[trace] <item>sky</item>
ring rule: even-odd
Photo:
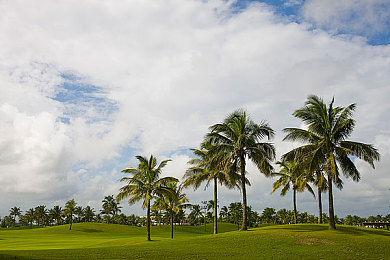
[[[198,147],[209,126],[220,122],[230,113],[239,108],[245,108],[255,122],[267,121],[277,134],[271,142],[276,146],[277,158],[299,144],[282,141],[284,127],[304,127],[291,113],[303,106],[308,95],[316,94],[328,102],[334,97],[336,105],[343,106],[356,103],[356,127],[349,139],[372,144],[380,151],[381,158],[374,169],[357,158],[355,162],[361,174],[361,180],[357,183],[343,177],[344,189],[334,191],[335,211],[338,216],[353,215],[365,216],[390,214],[390,4],[390,0],[276,0],[254,1],[195,0],[63,1],[42,0],[30,1],[0,1],[0,198],[0,216],[8,215],[10,207],[19,206],[23,212],[32,207],[61,205],[73,198],[82,206],[91,205],[98,213],[104,196],[118,194],[122,169],[137,165],[136,155],[155,156],[160,160],[172,159],[164,169],[163,176],[174,176],[180,179],[188,167],[187,162],[193,155],[189,149]],[[273,179],[267,178],[250,163],[247,168],[252,186],[248,188],[248,204],[259,213],[267,207],[292,209],[292,195],[280,196],[277,192],[271,195]],[[317,201],[306,191],[297,195],[297,210],[317,214]],[[191,188],[185,191],[193,204],[212,199],[212,189],[203,187],[195,191]],[[219,203],[224,205],[241,200],[240,191],[219,187]],[[145,215],[139,203],[131,206],[122,201],[123,213]],[[323,205],[326,213],[328,196],[323,195]]]

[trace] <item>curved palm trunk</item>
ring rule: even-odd
[[[246,190],[245,177],[245,158],[246,157],[242,156],[240,158],[241,168],[240,166],[241,174],[242,187],[243,203],[243,218],[242,223],[241,230],[247,230],[247,214],[246,210],[247,206]]]
[[[214,178],[214,234],[215,234],[219,233],[217,231],[217,178]]]
[[[150,201],[149,199],[147,206],[147,240],[150,241],[151,241],[150,234]]]
[[[332,180],[331,176],[328,176],[328,186],[329,204],[329,229],[336,229],[334,215],[333,201],[332,186]]]
[[[296,201],[296,187],[293,187],[293,199],[294,215],[294,221],[296,225],[297,223],[297,216]]]
[[[319,211],[318,224],[322,224],[322,206],[321,189],[322,188],[318,187],[318,197],[319,207]]]
[[[171,239],[173,239],[173,231],[174,233],[173,224],[173,212],[171,209],[170,213],[170,217],[171,231]]]

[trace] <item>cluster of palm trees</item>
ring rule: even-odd
[[[143,200],[142,208],[147,210],[147,237],[150,241],[150,212],[152,205],[152,200],[156,199],[154,206],[174,213],[179,209],[173,210],[174,206],[184,206],[187,200],[182,192],[182,187],[192,187],[197,190],[204,182],[206,189],[211,183],[214,190],[214,233],[217,233],[218,184],[231,188],[238,188],[242,195],[242,205],[241,230],[247,230],[248,224],[248,211],[246,187],[250,182],[247,177],[246,166],[250,160],[266,177],[279,176],[278,180],[274,183],[272,192],[282,187],[281,195],[285,195],[290,188],[293,190],[294,212],[294,222],[297,223],[296,192],[302,192],[305,188],[314,195],[310,182],[317,186],[319,205],[319,222],[322,223],[322,211],[321,194],[327,189],[329,197],[329,229],[335,229],[335,218],[333,204],[333,185],[341,189],[342,185],[341,174],[359,182],[360,174],[354,163],[355,158],[362,159],[374,167],[374,161],[378,161],[380,156],[377,150],[372,145],[345,140],[351,135],[355,125],[355,120],[351,117],[357,105],[353,104],[346,107],[334,106],[334,98],[328,105],[320,98],[311,94],[302,108],[296,110],[293,114],[305,124],[305,128],[284,128],[286,135],[283,140],[303,143],[304,144],[281,156],[281,161],[276,163],[281,167],[280,172],[275,172],[272,164],[276,156],[275,147],[270,141],[274,135],[274,131],[266,121],[255,123],[244,110],[237,110],[230,114],[220,123],[211,126],[199,148],[193,150],[195,157],[188,162],[191,166],[184,175],[182,184],[178,185],[179,180],[172,177],[160,178],[161,170],[171,160],[166,160],[157,165],[157,159],[151,155],[149,159],[138,155],[139,164],[137,168],[132,167],[122,170],[131,176],[120,179],[127,184],[121,188],[116,198],[118,202],[123,199],[129,197],[130,204]]]

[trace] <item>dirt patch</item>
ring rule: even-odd
[[[306,238],[295,241],[298,244],[305,245],[309,245],[324,244],[328,244],[326,245],[332,244],[336,244],[332,241],[327,239],[311,238]]]

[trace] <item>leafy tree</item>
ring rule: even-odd
[[[31,228],[34,220],[35,213],[33,208],[29,208],[31,209],[27,210],[24,216],[26,220],[30,225]]]
[[[157,160],[152,154],[148,160],[146,157],[140,156],[136,156],[139,162],[138,168],[130,167],[126,168],[121,172],[128,173],[133,177],[125,177],[120,180],[123,182],[128,183],[121,188],[119,193],[116,198],[117,203],[118,202],[130,196],[129,204],[133,204],[138,201],[143,200],[142,209],[147,208],[147,240],[150,241],[150,218],[151,200],[156,196],[168,192],[166,186],[170,182],[178,182],[177,178],[169,177],[159,178],[163,167],[171,160],[166,160],[162,162],[157,166]]]
[[[273,183],[273,189],[271,194],[276,190],[283,187],[280,194],[281,196],[285,196],[288,190],[292,187],[293,193],[293,199],[294,219],[294,223],[297,224],[297,219],[296,196],[296,192],[302,192],[306,188],[314,197],[314,192],[308,183],[310,180],[306,174],[302,170],[297,162],[293,161],[281,161],[283,162],[278,161],[277,164],[281,166],[280,172],[271,174],[274,176],[279,176],[279,179]]]
[[[179,213],[181,207],[182,208],[187,206],[189,205],[184,203],[188,202],[188,200],[185,193],[182,193],[183,186],[179,185],[179,187],[176,182],[166,183],[166,187],[169,191],[169,192],[161,194],[162,195],[158,196],[154,204],[153,203],[153,208],[161,209],[162,210],[166,210],[169,214],[170,218],[171,232],[171,239],[173,239],[173,235],[174,217],[175,214]]]
[[[22,211],[21,211],[20,207],[16,207],[16,206],[14,207],[9,210],[10,214],[9,215],[12,221],[12,223],[14,223],[15,225],[16,221],[16,217],[20,217],[22,215]]]
[[[201,206],[197,204],[193,205],[191,205],[192,210],[191,211],[189,215],[190,220],[193,220],[194,224],[197,225],[198,225],[199,221],[199,218],[203,215],[202,212]]]
[[[206,182],[205,190],[209,186],[210,182],[213,182],[214,190],[214,200],[210,200],[207,206],[207,210],[213,209],[214,213],[214,234],[218,234],[217,223],[217,217],[218,201],[217,196],[218,182],[226,187],[231,188],[238,186],[233,179],[238,180],[239,178],[238,174],[232,170],[229,172],[223,171],[222,165],[220,163],[214,153],[216,148],[209,143],[205,143],[201,145],[201,149],[192,149],[197,158],[189,160],[188,164],[193,165],[186,172],[183,177],[184,181],[183,183],[184,187],[193,186],[194,190],[198,189],[203,182]]]
[[[46,224],[47,219],[48,215],[48,210],[47,210],[45,205],[39,205],[41,206],[37,206],[34,210],[34,216],[38,226]]]
[[[65,205],[64,212],[63,210],[63,215],[67,216],[68,217],[70,222],[70,226],[69,230],[71,230],[73,222],[73,217],[76,211],[77,205],[77,204],[74,199],[67,201]]]
[[[346,107],[334,107],[334,98],[328,106],[327,106],[322,99],[312,94],[305,103],[305,106],[295,111],[293,115],[301,120],[307,125],[307,129],[293,128],[285,128],[284,130],[287,134],[284,140],[297,141],[301,141],[307,144],[294,149],[283,156],[283,159],[292,159],[297,158],[307,163],[310,173],[323,168],[327,176],[329,203],[329,229],[336,229],[334,214],[332,183],[337,183],[340,178],[340,170],[346,177],[350,177],[355,181],[360,181],[360,174],[351,157],[355,157],[363,160],[367,162],[374,168],[374,161],[380,160],[380,155],[377,150],[371,144],[367,144],[346,140],[351,134],[355,125],[355,120],[351,117],[357,105],[353,104]]]
[[[274,208],[268,208],[268,207],[264,209],[261,215],[262,220],[266,223],[274,223],[275,221],[275,215],[276,213]]]
[[[233,223],[237,224],[238,230],[239,228],[239,223],[242,218],[243,215],[242,210],[242,203],[238,202],[233,202],[235,203],[230,203],[229,208],[229,214]]]
[[[210,127],[211,132],[206,135],[204,143],[209,143],[216,147],[213,151],[214,155],[218,157],[226,172],[230,168],[238,167],[241,180],[241,186],[243,209],[242,225],[241,230],[247,230],[247,219],[246,170],[246,158],[254,163],[261,172],[268,176],[272,173],[273,168],[271,162],[275,157],[275,149],[273,144],[260,142],[265,136],[269,139],[273,137],[274,133],[272,129],[267,123],[263,122],[259,124],[254,123],[244,110],[236,110],[224,119],[222,123],[216,124]]]
[[[95,213],[94,208],[89,207],[91,206],[87,206],[83,209],[83,213],[85,222],[92,222],[95,216]]]

